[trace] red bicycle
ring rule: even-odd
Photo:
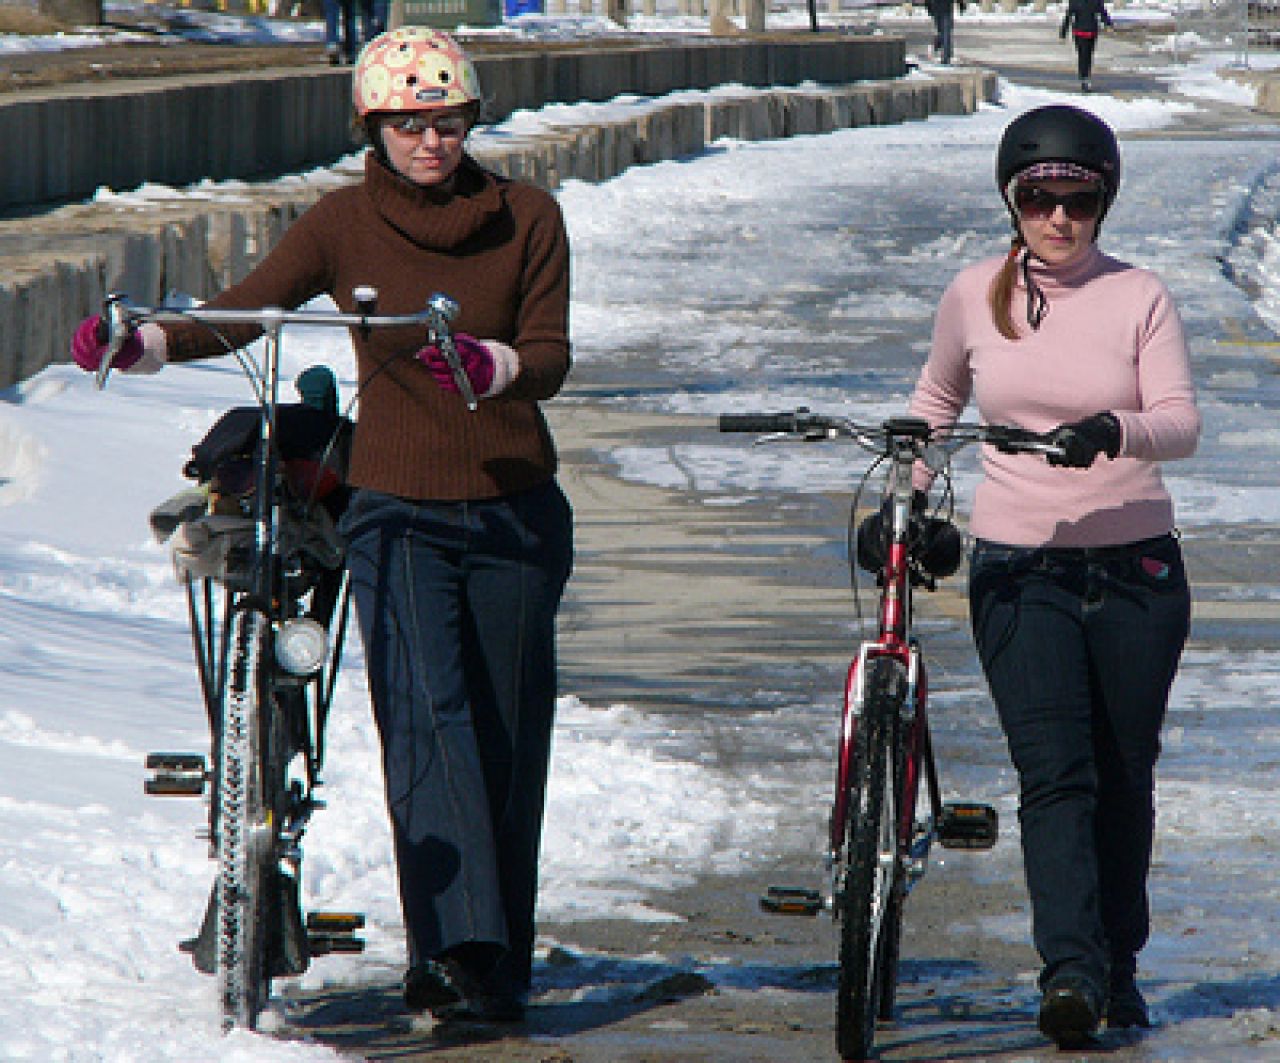
[[[923,877],[934,840],[949,848],[979,850],[993,847],[999,830],[996,810],[985,803],[943,802],[927,717],[928,682],[920,643],[913,630],[913,592],[918,586],[930,590],[959,567],[963,543],[953,522],[954,498],[950,475],[951,455],[963,445],[982,442],[1008,453],[1059,454],[1062,450],[1042,435],[1011,427],[956,424],[932,429],[924,420],[899,416],[874,425],[800,410],[793,413],[722,415],[719,430],[814,441],[847,438],[877,455],[855,494],[850,513],[850,562],[856,599],[858,566],[875,573],[879,590],[875,637],[862,642],[848,671],[838,743],[836,781],[826,858],[830,881],[828,894],[805,888],[771,887],[761,903],[771,913],[814,915],[828,909],[840,926],[836,1042],[843,1060],[862,1060],[872,1053],[877,1021],[893,1018],[904,903],[911,889]],[[942,483],[941,499],[931,511],[911,485],[916,462],[925,463]],[[883,492],[877,512],[859,525],[855,518],[866,485],[877,470],[884,470]],[[928,803],[923,816],[917,808],[922,778]]]

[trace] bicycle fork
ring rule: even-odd
[[[870,659],[887,656],[901,663],[905,681],[896,708],[898,719],[895,733],[904,736],[893,756],[902,760],[893,767],[894,785],[899,787],[898,852],[906,862],[908,888],[922,875],[934,834],[932,819],[916,824],[915,813],[921,766],[927,752],[927,731],[924,721],[925,670],[918,646],[914,642],[907,644],[863,643],[848,671],[838,745],[835,793],[829,823],[829,842],[824,858],[824,888],[770,886],[760,902],[762,909],[777,914],[815,915],[822,911],[836,912],[835,901],[844,886],[839,880],[846,862],[841,858],[847,841],[850,817],[858,815],[854,779],[858,728],[866,707],[865,679]],[[936,789],[936,775],[931,769],[927,773]]]
[[[927,690],[926,671],[918,645],[914,641],[904,644],[863,643],[849,670],[838,747],[836,785],[829,827],[829,842],[825,860],[828,872],[829,890],[826,902],[829,908],[842,887],[838,879],[845,862],[840,858],[848,835],[849,819],[859,812],[853,805],[858,728],[866,707],[865,679],[871,658],[888,656],[902,665],[905,682],[897,700],[897,734],[902,736],[893,752],[894,761],[893,777],[898,791],[898,852],[906,862],[907,890],[922,876],[934,833],[931,819],[917,822],[915,817],[921,766],[926,765],[928,777],[937,783],[930,759],[926,764],[927,736],[925,705]]]

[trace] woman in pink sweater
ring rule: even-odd
[[[997,183],[1016,230],[1010,254],[966,268],[948,286],[937,312],[931,352],[912,398],[911,411],[937,425],[956,420],[973,397],[983,420],[1052,432],[1066,454],[1054,463],[983,449],[983,478],[973,503],[970,602],[974,638],[1020,780],[1020,825],[1035,944],[1042,958],[1040,1029],[1063,1048],[1086,1044],[1104,1018],[1110,1027],[1148,1027],[1147,1008],[1135,982],[1136,957],[1149,935],[1147,884],[1154,824],[1154,769],[1167,699],[1189,626],[1190,596],[1167,493],[1157,463],[1191,455],[1201,430],[1183,331],[1168,290],[1156,276],[1101,253],[1095,239],[1118,188],[1121,164],[1115,136],[1102,120],[1073,106],[1053,105],[1025,113],[1006,128],[997,159]]]

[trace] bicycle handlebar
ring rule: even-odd
[[[718,423],[720,432],[739,432],[766,435],[795,435],[811,440],[838,438],[850,438],[866,448],[887,453],[905,445],[923,457],[923,449],[929,444],[957,446],[973,442],[987,442],[1006,454],[1029,453],[1044,456],[1062,456],[1064,452],[1061,446],[1051,441],[1049,435],[1011,426],[955,423],[949,425],[931,426],[920,418],[896,417],[877,423],[858,422],[850,418],[819,415],[801,407],[793,412],[734,414],[720,415]]]
[[[105,299],[97,336],[108,347],[96,374],[97,387],[103,390],[116,357],[130,334],[142,323],[200,323],[213,326],[247,324],[256,325],[271,333],[292,324],[356,328],[362,330],[390,327],[418,326],[426,329],[428,342],[436,345],[444,356],[468,408],[475,411],[477,402],[454,345],[451,323],[459,311],[458,303],[443,293],[434,293],[423,310],[408,314],[382,315],[371,312],[377,295],[371,288],[357,289],[357,298],[363,312],[288,310],[276,307],[245,309],[194,307],[188,308],[164,306],[149,307],[132,304],[121,293],[111,293]]]

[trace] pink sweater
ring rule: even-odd
[[[1052,467],[1039,456],[1002,454],[983,446],[983,477],[974,499],[969,529],[975,537],[1015,545],[1065,547],[1115,545],[1164,534],[1173,528],[1173,507],[1156,462],[1192,455],[1199,438],[1200,422],[1181,322],[1166,286],[1154,275],[1092,250],[1081,261],[1054,271],[1033,259],[1032,275],[1048,299],[1048,311],[1037,331],[1025,324],[1026,292],[1020,280],[1011,305],[1023,337],[1014,343],[1000,335],[992,320],[986,293],[1004,258],[990,259],[964,269],[943,294],[936,317],[931,352],[911,400],[910,411],[936,425],[958,420],[972,395],[984,423],[1017,425],[1038,432],[1105,410],[1113,411],[1122,426],[1123,441],[1115,461],[1102,456],[1087,470]],[[929,473],[920,470],[916,486],[926,486]]]

